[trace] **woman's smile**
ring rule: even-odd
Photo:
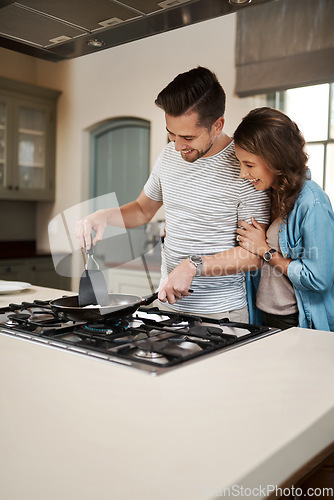
[[[258,190],[263,190],[271,188],[275,189],[277,182],[277,177],[268,167],[261,157],[254,154],[248,152],[236,144],[235,145],[235,152],[240,164],[240,177],[245,179],[252,183],[254,187]]]

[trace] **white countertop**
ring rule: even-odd
[[[24,290],[20,291],[16,293],[4,294],[0,294],[0,308],[6,307],[10,303],[17,303],[19,304],[24,301],[31,302],[35,300],[50,300],[54,299],[59,298],[66,295],[75,295],[75,293],[68,291],[60,290],[32,285],[30,287]],[[7,282],[0,279],[0,289],[1,287],[1,283],[16,283],[14,282]]]
[[[209,500],[221,495],[224,488],[233,487],[255,488],[279,485],[296,470],[334,440],[334,333],[293,328],[230,351],[205,358],[157,377],[134,369],[96,360],[0,334],[0,498],[6,500],[189,500]],[[69,293],[36,287],[27,292],[0,298],[0,306],[24,300],[56,298]],[[247,498],[264,498],[257,494]]]

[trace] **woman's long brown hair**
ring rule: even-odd
[[[285,220],[292,209],[305,181],[308,157],[304,150],[305,140],[297,125],[286,115],[278,110],[266,107],[253,109],[241,122],[234,133],[234,140],[237,145],[246,151],[261,157],[270,170],[277,176],[277,187],[272,196],[272,211]]]

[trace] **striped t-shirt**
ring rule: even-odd
[[[153,200],[164,202],[166,225],[166,234],[162,251],[162,263],[161,268],[162,280],[183,260],[192,255],[208,255],[217,253],[237,246],[236,231],[239,220],[249,220],[253,216],[258,222],[269,224],[270,210],[268,192],[256,190],[250,182],[239,177],[240,169],[232,141],[228,146],[215,155],[199,159],[192,163],[183,160],[180,153],[175,150],[174,143],[169,143],[160,155],[144,188],[145,194]],[[183,298],[171,307],[178,311],[186,311],[198,314],[218,313],[243,308],[246,304],[246,299],[242,272],[234,275],[209,277],[203,276],[194,278],[191,287],[194,291],[191,296]]]

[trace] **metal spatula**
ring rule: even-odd
[[[107,287],[103,273],[100,271],[99,266],[94,257],[92,244],[88,251],[85,244],[86,261],[85,268],[80,279],[78,301],[79,306],[82,307],[89,305],[94,305],[109,306],[109,296]],[[88,269],[91,261],[96,267],[96,269]]]

